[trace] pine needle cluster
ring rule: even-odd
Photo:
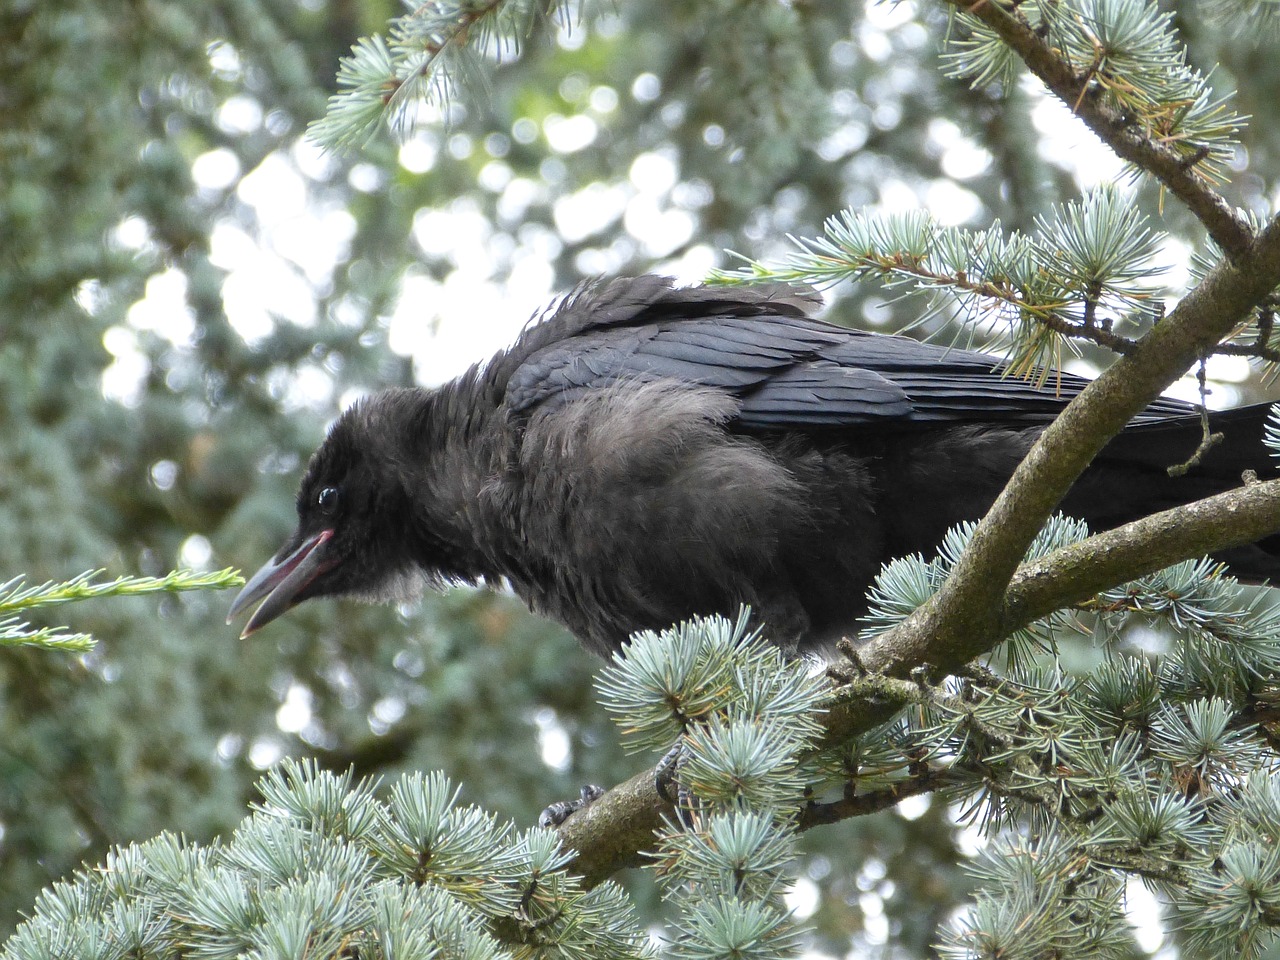
[[[1218,180],[1233,153],[1236,135],[1244,121],[1230,107],[1229,98],[1215,94],[1206,77],[1187,63],[1187,52],[1173,26],[1174,16],[1149,0],[1080,0],[1071,4],[1052,0],[1035,0],[1025,3],[1005,3],[1059,53],[1067,68],[1088,79],[1085,95],[1098,98],[1130,118],[1145,135],[1172,148],[1193,164],[1207,180]],[[980,86],[996,83],[1009,87],[1021,73],[1021,63],[1015,52],[986,24],[967,12],[955,12],[956,27],[946,57],[950,74]]]
[[[653,953],[621,890],[609,882],[587,891],[563,870],[569,856],[553,832],[537,828],[521,831],[474,807],[458,804],[458,790],[442,775],[405,775],[381,798],[378,782],[323,772],[314,765],[288,760],[269,772],[258,785],[263,799],[228,839],[201,846],[170,834],[115,850],[102,865],[46,890],[1,955],[6,960],[122,960],[126,958],[248,958],[351,957],[411,960],[564,957],[644,958]]]
[[[457,89],[485,88],[485,63],[516,55],[521,44],[539,23],[551,16],[566,24],[572,20],[571,4],[565,0],[459,0],[409,5],[409,12],[391,22],[386,35],[361,38],[340,62],[337,77],[338,93],[331,97],[326,115],[311,125],[309,133],[316,142],[331,150],[362,147],[384,124],[403,142],[423,119],[447,114],[450,98]]]
[[[811,751],[821,728],[815,721],[826,686],[803,662],[786,660],[778,649],[749,628],[745,610],[735,623],[719,617],[694,620],[667,631],[638,633],[603,674],[598,684],[605,707],[616,714],[630,750],[675,746],[679,787],[678,816],[665,822],[654,854],[665,894],[681,911],[669,955],[688,959],[721,957],[763,958],[792,955],[801,945],[800,933],[783,903],[806,782],[802,756]]]

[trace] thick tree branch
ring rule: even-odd
[[[1102,101],[1091,87],[1088,73],[1075,71],[1016,11],[994,0],[947,0],[951,5],[981,21],[1018,55],[1032,72],[1107,145],[1123,159],[1152,174],[1188,207],[1207,229],[1211,237],[1230,258],[1241,255],[1249,248],[1252,237],[1247,221],[1196,172],[1194,163],[1148,134],[1123,113]]]
[[[1018,569],[1027,547],[1075,480],[1110,438],[1200,357],[1213,350],[1251,309],[1264,301],[1280,283],[1280,222],[1273,222],[1255,239],[1244,220],[1174,151],[1153,140],[1117,112],[1088,93],[1088,78],[1075,73],[1016,13],[990,0],[947,0],[986,23],[1023,58],[1032,70],[1123,158],[1154,174],[1199,217],[1228,258],[1180,302],[1173,312],[1083,392],[1041,436],[982,523],[945,587],[916,614],[860,650],[860,660],[873,675],[840,688],[823,718],[826,743],[840,742],[891,718],[903,703],[901,680],[923,665],[952,670],[995,646],[1014,629],[1056,609],[1174,562],[1244,543],[1280,528],[1280,481],[1255,485],[1142,520]],[[658,797],[649,770],[615,788],[559,828],[565,844],[579,851],[571,868],[595,884],[617,870],[640,862],[669,806]]]
[[[1005,619],[999,631],[1003,637],[1053,612],[1084,601],[1111,586],[1157,571],[1187,558],[1251,543],[1280,529],[1280,480],[1258,482],[1181,507],[1159,513],[1098,535],[1022,566],[1012,580],[1005,597]]]

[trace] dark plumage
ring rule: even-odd
[[[1064,374],[1045,389],[1001,373],[990,356],[841,328],[807,317],[817,299],[791,288],[672,288],[664,278],[649,276],[590,286],[564,300],[501,354],[439,389],[392,390],[359,402],[340,417],[311,461],[297,499],[299,527],[277,556],[253,577],[232,606],[233,615],[262,598],[246,634],[310,597],[345,594],[379,601],[411,595],[424,583],[506,581],[536,611],[562,622],[594,650],[605,655],[635,631],[749,604],[777,641],[804,651],[850,633],[865,610],[864,592],[884,561],[916,551],[931,553],[951,524],[982,516],[1040,431],[1088,381]],[[1190,456],[1202,431],[1194,407],[1162,398],[1105,449],[1062,504],[1065,511],[1101,529],[1235,485],[1243,468],[1270,470],[1261,441],[1264,406],[1214,415],[1228,439],[1186,478],[1169,479],[1165,468]],[[1255,580],[1275,575],[1280,564],[1263,544],[1228,556],[1236,573]]]

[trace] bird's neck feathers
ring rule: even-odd
[[[410,526],[415,543],[415,559],[431,579],[452,582],[470,582],[499,575],[489,558],[481,511],[477,509],[509,452],[502,448],[508,432],[495,428],[500,417],[495,397],[480,368],[474,368],[460,378],[433,390],[405,390],[406,398],[395,397],[389,405],[396,410],[394,436],[398,438],[394,469],[397,481],[413,508]]]

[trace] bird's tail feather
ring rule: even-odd
[[[1204,445],[1204,427],[1200,417],[1175,418],[1128,427],[1105,447],[1063,504],[1068,513],[1084,518],[1095,529],[1109,528],[1138,517],[1207,497],[1239,486],[1248,470],[1265,479],[1280,476],[1280,468],[1262,441],[1270,405],[1258,404],[1209,414],[1209,428],[1221,438]],[[1229,565],[1232,574],[1244,580],[1280,582],[1280,534],[1217,556]]]

